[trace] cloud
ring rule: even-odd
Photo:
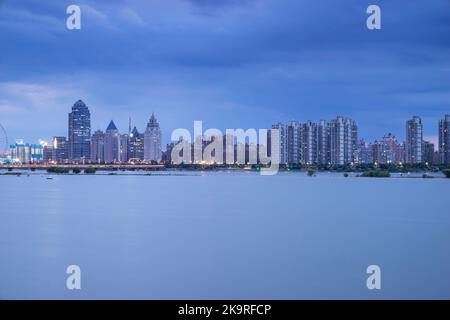
[[[126,21],[132,24],[140,27],[144,27],[148,25],[147,24],[140,15],[130,8],[126,7],[126,8],[121,9],[119,13],[122,18]]]
[[[0,121],[8,133],[8,135],[11,139],[22,138],[29,142],[36,142],[38,138],[49,139],[55,135],[65,135],[67,131],[67,115],[71,106],[78,98],[87,96],[81,87],[75,86],[64,77],[59,77],[50,81],[42,79],[25,82],[26,81],[6,81],[0,82],[0,113],[1,117]]]
[[[10,101],[6,99],[0,99],[0,112],[4,114],[9,113],[18,113],[26,111],[23,107],[12,104],[11,101]]]
[[[64,30],[65,25],[63,19],[59,19],[49,14],[42,13],[27,9],[11,7],[6,5],[0,8],[0,28],[2,29],[2,33],[10,32],[19,33],[30,36],[30,37],[38,35],[40,39],[53,38]]]
[[[6,112],[17,112],[21,111],[26,112],[49,112],[60,108],[61,101],[69,98],[72,100],[76,97],[76,93],[74,89],[70,88],[66,88],[52,84],[41,84],[22,82],[0,82],[0,95],[2,98],[0,101],[0,108]]]
[[[387,128],[400,136],[404,134],[404,122],[412,113],[430,117],[426,129],[435,134],[435,119],[448,111],[449,92],[445,84],[449,82],[450,28],[447,0],[437,0],[433,3],[377,0],[382,9],[383,29],[375,32],[368,31],[365,25],[367,3],[359,0],[286,1],[272,0],[163,0],[141,1],[136,0],[99,2],[84,0],[79,1],[82,12],[82,31],[71,31],[65,29],[65,2],[28,0],[23,2],[7,2],[0,10],[0,26],[8,32],[1,32],[2,53],[0,65],[0,81],[7,83],[0,92],[2,108],[10,115],[15,110],[38,110],[63,108],[61,126],[66,126],[66,112],[76,99],[82,98],[95,109],[95,120],[102,129],[110,117],[127,119],[129,114],[147,119],[149,107],[156,110],[167,125],[208,114],[208,120],[216,122],[215,126],[266,126],[275,121],[330,118],[342,113],[361,122],[362,136],[380,137]],[[239,117],[212,113],[229,108],[242,109]]]
[[[47,100],[49,97],[53,97],[57,95],[54,90],[48,90],[51,89],[42,85],[30,83],[12,82],[2,82],[0,85],[0,92],[4,95],[20,96],[21,97],[32,102],[38,102],[43,100]]]
[[[93,7],[95,6],[84,3],[80,4],[81,16],[81,29],[85,28],[91,32],[95,32],[95,29],[92,23],[96,26],[100,26],[111,31],[120,31],[120,26],[115,22],[116,12],[111,9],[112,7],[105,6],[100,9]]]
[[[249,0],[212,0],[214,1],[208,0],[186,0],[189,2],[195,5],[203,7],[222,7],[235,6],[239,5],[241,6],[245,4]]]

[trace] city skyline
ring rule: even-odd
[[[272,125],[268,132],[267,141],[256,141],[260,145],[266,145],[269,151],[276,144],[279,151],[279,164],[328,164],[344,165],[356,163],[444,163],[449,164],[449,139],[450,115],[445,114],[438,122],[438,143],[426,140],[423,134],[424,130],[421,117],[415,115],[406,120],[405,133],[406,139],[402,142],[391,132],[385,133],[380,140],[368,141],[359,135],[359,127],[355,120],[340,116],[330,120],[322,120],[315,122],[309,120],[303,123],[293,120],[286,124],[279,122]],[[143,133],[140,133],[136,126],[132,129],[132,121],[129,117],[128,133],[121,133],[111,119],[105,131],[97,130],[91,135],[91,110],[80,98],[74,103],[68,116],[68,137],[54,136],[51,142],[42,141],[38,144],[29,144],[20,139],[10,146],[10,158],[22,162],[50,162],[60,163],[64,162],[75,163],[126,163],[131,160],[142,162],[152,162],[171,161],[172,157],[170,153],[176,141],[170,141],[163,151],[162,142],[162,131],[153,111]],[[279,131],[279,140],[275,143],[269,134],[274,128]],[[202,132],[202,149],[209,143],[204,144],[205,137]],[[193,143],[197,141],[197,137],[192,135]]]
[[[409,115],[409,118],[419,117],[421,121],[423,129],[422,132],[423,140],[431,142],[437,147],[439,144],[439,136],[440,122],[442,121],[442,117],[446,117],[449,112],[444,112],[444,114],[437,117],[437,120],[434,126],[436,130],[427,128],[424,124],[423,117],[420,115]],[[27,136],[26,131],[12,138],[8,133],[9,140],[11,143],[16,140],[22,140],[37,144],[41,141],[47,142],[52,140],[56,136],[63,136],[52,134],[46,138],[42,138],[42,135],[38,135],[38,138],[34,137],[29,139],[24,138]],[[138,119],[137,120],[131,117],[127,117],[127,131],[116,129],[122,133],[131,133],[132,129],[140,132],[138,122],[143,123],[141,131],[145,134],[145,129],[148,125],[148,120]],[[368,142],[378,140],[386,134],[392,134],[403,142],[407,140],[407,135],[395,133],[393,130],[388,129],[383,133],[375,133],[373,139],[367,138],[361,134],[359,137]],[[324,117],[317,119],[305,119],[301,120],[297,119],[291,119],[285,123],[274,120],[275,123],[288,125],[287,124],[295,122],[299,124],[308,123],[319,123],[322,121],[328,121]],[[162,137],[161,144],[168,144],[172,142],[169,137],[170,133]],[[117,117],[112,117],[111,119],[103,122],[108,123],[113,123],[116,128]],[[343,116],[338,114],[333,117],[341,117],[354,120],[358,125],[359,123],[354,117],[348,116]],[[104,126],[99,126],[95,128],[91,127],[92,132],[98,131],[102,131]],[[191,119],[185,127],[192,126],[192,122],[200,119]],[[232,125],[226,125],[222,128],[217,128],[220,130],[231,127],[237,127]],[[74,104],[73,108],[80,102],[84,104],[83,100],[80,99]],[[274,124],[268,124],[263,128],[270,129]],[[150,117],[156,113],[152,111]],[[405,119],[401,119],[402,126]],[[402,133],[405,132],[404,127],[402,127]],[[171,131],[178,129],[174,127]],[[125,120],[121,120],[122,124]],[[5,132],[9,132],[5,128]],[[64,129],[67,133],[67,128]],[[96,122],[101,122],[97,120]],[[398,138],[403,136],[403,138]]]
[[[49,132],[50,130],[48,124],[43,131],[48,132],[45,134],[33,133],[32,136],[29,132],[33,130],[17,130],[15,136],[12,136],[10,132],[6,126],[4,126],[9,138],[9,142],[20,139],[37,143],[40,141],[49,141],[56,135]],[[439,136],[438,131],[441,116],[436,116],[436,123],[431,123],[430,119],[426,120],[423,116],[420,116],[425,129],[423,135],[424,140],[432,142],[435,146],[439,145]],[[108,121],[113,121],[116,123],[120,123],[120,125],[115,125],[119,128],[128,128],[128,122],[131,118],[135,127],[140,128],[145,128],[147,124],[147,120],[133,117],[129,115],[122,119],[113,116],[109,118],[112,120],[103,121],[95,120],[94,123],[108,123]],[[402,141],[406,139],[405,131],[403,127],[403,123],[404,119],[400,119],[394,122],[395,124],[393,128],[399,127],[398,132],[394,130],[389,130],[385,133],[380,134],[375,132],[369,135],[364,136],[364,140],[369,141],[375,141],[387,133],[392,133]],[[314,119],[303,117],[302,120],[297,120],[300,118],[291,118],[284,123],[288,123],[293,121],[306,122],[313,121],[320,122],[324,117],[318,119]],[[162,135],[162,144],[164,145],[171,142],[169,135]],[[63,126],[58,130],[53,130],[61,136],[68,130],[62,125],[56,127]],[[105,124],[92,126],[91,127],[93,131],[102,130]],[[186,125],[182,127],[188,127],[198,118],[193,118],[190,120],[186,120]],[[224,124],[223,129],[230,127],[238,127],[231,124],[228,125]],[[350,116],[343,116],[354,119],[358,123],[357,118]],[[266,123],[266,128],[271,128],[270,124]],[[273,123],[277,123],[277,119],[274,119]],[[208,123],[213,123],[217,121],[208,121]],[[218,127],[213,125],[208,125],[211,127]],[[121,131],[125,133],[129,131],[123,130]],[[444,115],[449,112],[444,111]],[[368,131],[363,128],[363,132]],[[373,124],[374,126],[378,126],[378,124]],[[391,123],[394,119],[390,119]],[[174,126],[172,130],[176,129]],[[409,115],[411,118],[413,115]],[[140,130],[145,131],[145,129]]]

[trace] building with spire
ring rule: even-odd
[[[140,162],[144,160],[144,134],[139,132],[136,127],[135,125],[129,136],[128,149],[128,159],[131,161],[136,162]]]
[[[144,161],[154,161],[158,162],[161,161],[162,156],[161,147],[161,143],[162,135],[159,124],[153,112],[148,124],[144,136]]]
[[[114,121],[111,120],[105,132],[104,141],[104,159],[105,163],[112,163],[120,161],[119,152],[120,135]]]

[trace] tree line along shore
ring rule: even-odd
[[[432,173],[437,173],[442,172],[446,178],[450,178],[450,165],[432,165],[421,163],[419,164],[380,164],[326,165],[304,165],[300,164],[280,165],[279,170],[284,172],[289,171],[305,171],[309,176],[313,176],[319,172],[336,172],[341,173],[347,178],[351,172],[360,177],[390,177],[392,173],[408,174],[411,173],[423,173],[422,178],[429,178],[433,177]],[[92,164],[79,166],[75,165],[56,165],[40,167],[34,166],[23,167],[19,166],[0,167],[0,169],[6,169],[7,172],[1,174],[12,174],[16,175],[21,174],[16,169],[27,169],[31,171],[44,170],[50,174],[94,174],[98,171],[150,171],[173,170],[196,171],[244,170],[249,171],[258,171],[265,166],[261,165],[219,164],[182,164],[176,165],[170,164],[147,166],[143,165],[97,166]]]

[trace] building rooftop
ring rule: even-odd
[[[111,120],[106,130],[109,131],[113,130],[117,130],[117,128],[114,122],[112,121],[114,120]]]

